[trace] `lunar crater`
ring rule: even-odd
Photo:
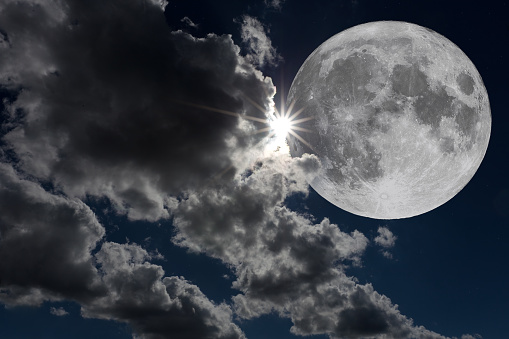
[[[471,95],[474,91],[474,83],[475,85],[473,78],[469,75],[465,73],[461,73],[457,76],[456,81],[460,89],[463,93],[467,95]]]

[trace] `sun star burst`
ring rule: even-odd
[[[291,120],[285,117],[275,117],[271,119],[269,119],[269,122],[271,129],[275,135],[276,138],[286,138],[288,134],[292,127],[291,122]]]
[[[274,108],[274,110],[268,119],[268,123],[269,127],[267,129],[269,132],[268,138],[271,140],[270,147],[274,146],[277,148],[283,147],[288,148],[287,139],[290,135],[294,137],[311,149],[312,149],[311,145],[297,133],[297,131],[310,133],[310,130],[298,125],[302,123],[310,120],[314,117],[309,117],[298,119],[297,118],[304,110],[303,108],[298,110],[294,113],[292,112],[294,107],[295,102],[292,103],[285,112],[284,109],[284,102],[282,102],[280,112]]]
[[[266,127],[257,129],[253,134],[268,133],[266,138],[267,142],[266,150],[272,150],[285,152],[289,152],[289,147],[286,139],[291,135],[297,139],[311,150],[315,150],[297,131],[301,132],[312,133],[312,131],[298,125],[313,119],[313,117],[297,118],[304,110],[304,107],[293,113],[295,102],[290,103],[292,104],[285,111],[285,103],[283,99],[281,101],[281,108],[279,112],[274,105],[268,113],[264,108],[249,97],[245,96],[243,97],[260,111],[267,115],[267,119],[260,118],[203,105],[186,102],[174,99],[173,101],[180,104],[235,117],[259,123],[264,123]]]

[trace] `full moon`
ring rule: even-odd
[[[307,58],[294,79],[287,99],[297,109],[302,109],[301,117],[314,117],[304,122],[298,137],[289,136],[288,141],[292,157],[307,153],[317,154],[322,164],[322,171],[309,181],[311,186],[328,201],[344,210],[362,216],[378,219],[399,219],[423,214],[440,206],[456,195],[473,177],[484,157],[490,137],[491,117],[488,96],[480,74],[466,55],[453,43],[441,35],[427,28],[404,22],[383,21],[359,25],[339,33],[323,43]]]

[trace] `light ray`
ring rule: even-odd
[[[174,101],[184,105],[199,108],[210,111],[220,113],[227,115],[238,117],[243,119],[255,121],[267,124],[267,120],[259,118],[246,115],[244,115],[237,113],[208,106],[190,103],[177,100],[174,100]]]
[[[296,120],[291,121],[292,126],[293,125],[308,121],[314,119],[314,118],[315,117],[312,116],[308,117]]]
[[[269,140],[274,134],[276,137],[275,143],[280,146],[284,146],[288,147],[286,140],[289,135],[294,137],[310,149],[314,151],[313,147],[300,135],[297,132],[313,133],[313,131],[298,125],[313,119],[313,117],[308,117],[297,119],[296,118],[305,111],[305,108],[301,108],[294,112],[296,100],[293,100],[285,111],[283,106],[281,107],[279,112],[275,109],[271,119],[269,118],[270,125],[272,128],[272,133],[268,136]],[[283,105],[284,99],[282,98],[281,104]]]
[[[259,134],[264,132],[268,132],[272,131],[272,127],[268,126],[270,127],[267,127],[260,129],[253,133],[254,134]]]
[[[240,94],[244,98],[258,110],[269,117],[264,119],[217,108],[204,105],[191,103],[178,100],[173,101],[184,105],[239,118],[253,121],[265,124],[267,126],[256,130],[248,135],[255,135],[263,133],[267,133],[265,139],[270,140],[270,144],[277,147],[284,146],[287,148],[286,138],[290,135],[294,137],[310,149],[315,152],[312,146],[301,136],[297,132],[313,133],[313,131],[298,125],[311,120],[315,117],[311,116],[299,119],[295,119],[306,110],[300,107],[294,114],[293,112],[296,102],[294,99],[285,111],[285,99],[281,96],[281,106],[279,111],[275,106],[272,112],[268,112],[266,109],[243,93]],[[219,177],[223,175],[225,173],[220,173]]]
[[[276,132],[272,131],[268,134],[267,138],[269,139],[273,137],[274,135],[275,137],[275,133]]]
[[[294,99],[287,110],[288,117],[292,116],[291,117],[293,118],[295,116],[291,114],[291,113],[296,102]]]
[[[292,115],[293,120],[294,119],[298,116],[303,112],[305,108],[302,108],[300,109]]]
[[[266,113],[266,109],[264,108],[253,100],[244,94],[242,93],[241,95],[247,100],[255,107],[261,112],[265,114]]]
[[[277,118],[281,118],[282,116],[281,114],[275,106],[274,108],[274,113],[276,117]]]
[[[281,117],[284,118],[288,118],[287,114],[285,111],[285,106],[284,89],[284,81],[281,81],[281,109],[282,113]],[[282,68],[281,71],[281,79],[284,79],[284,72]]]
[[[314,133],[314,132],[308,129],[302,127],[296,126],[291,126],[290,129],[293,130],[301,131],[309,133]]]
[[[298,134],[291,130],[289,130],[289,133],[295,137],[304,144],[310,149],[314,152],[316,153],[316,152],[312,146],[305,140],[300,136]]]

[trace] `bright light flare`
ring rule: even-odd
[[[244,98],[260,111],[266,114],[269,113],[270,117],[265,119],[238,113],[203,105],[186,102],[174,99],[173,101],[183,105],[189,106],[205,110],[265,124],[267,127],[257,129],[253,134],[264,133],[268,133],[266,140],[268,141],[266,150],[289,153],[289,149],[287,139],[290,135],[298,140],[310,149],[314,151],[313,147],[297,132],[313,133],[312,131],[299,125],[313,119],[313,116],[297,119],[297,117],[305,110],[302,108],[293,113],[295,102],[294,100],[285,112],[285,104],[283,98],[281,104],[281,111],[278,111],[274,106],[270,113],[264,108],[245,95]]]
[[[280,113],[275,109],[272,116],[268,119],[269,129],[269,138],[274,136],[279,146],[287,145],[286,139],[290,135],[296,138],[312,150],[311,145],[302,138],[296,131],[311,133],[309,129],[298,126],[302,123],[311,120],[313,117],[309,117],[298,119],[296,118],[305,110],[302,108],[293,113],[292,112],[295,102],[292,103],[285,113],[283,105]]]
[[[269,120],[270,127],[273,132],[278,139],[285,139],[290,131],[292,127],[291,120],[285,117],[274,117],[273,119]]]
[[[305,109],[300,109],[293,113],[292,112],[295,102],[293,102],[285,113],[284,108],[284,104],[282,103],[281,112],[274,108],[274,111],[267,121],[268,127],[259,131],[269,131],[269,144],[267,145],[269,149],[273,149],[281,150],[285,152],[289,152],[287,138],[291,135],[307,146],[312,150],[311,145],[297,133],[297,131],[311,133],[311,131],[298,125],[312,119],[312,117],[300,118],[302,119],[296,119],[303,111]]]

